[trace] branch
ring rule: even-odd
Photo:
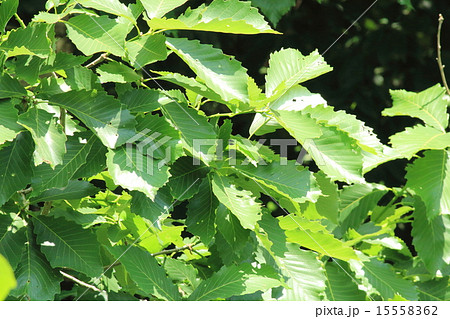
[[[96,59],[87,65],[86,64],[86,68],[91,68],[100,63],[108,57],[108,53],[104,53],[102,54]]]
[[[17,13],[15,13],[14,16],[16,20],[17,20],[21,27],[26,28],[26,26],[22,19],[21,19]]]
[[[446,80],[446,78],[444,70],[445,67],[442,62],[441,51],[441,31],[442,25],[444,21],[444,17],[440,13],[439,15],[438,22],[439,22],[438,26],[437,39],[437,60],[442,80],[444,86],[448,95],[450,95],[450,90]]]
[[[94,286],[84,282],[75,277],[68,274],[62,271],[59,271],[63,276],[75,282],[80,285],[90,289],[97,292],[101,293],[105,293],[105,291],[101,290],[98,288]]]

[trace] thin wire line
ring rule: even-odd
[[[160,221],[163,217],[178,201],[178,199],[176,199],[164,212],[161,216],[148,227],[138,238],[134,240],[122,254],[105,270],[103,272],[98,278],[99,281],[101,277],[118,262],[120,258],[128,252],[134,245],[136,243],[149,231],[151,227],[155,225],[158,221]],[[201,178],[197,178],[180,196],[180,199],[195,183],[196,185],[197,181]],[[88,287],[75,301],[78,301],[88,290],[89,292],[89,288]],[[93,284],[94,285],[96,285],[95,280]]]
[[[150,79],[151,80],[164,92],[167,92],[157,80],[142,66],[134,59],[133,63],[137,65]],[[95,20],[94,20],[92,16],[88,15],[89,18],[113,41],[118,46],[126,53],[126,48],[124,47],[120,44],[110,35],[108,31],[103,28],[101,24],[100,24]],[[168,97],[179,106],[182,111],[186,113],[186,115],[198,125],[201,125],[179,104],[171,95],[167,94]],[[76,0],[74,2],[82,9],[83,9],[82,5]]]
[[[352,281],[359,285],[359,282],[348,272],[339,264],[335,258],[331,256],[325,248],[317,241],[313,238],[311,234],[304,229],[292,216],[288,211],[284,208],[270,195],[268,193],[262,186],[262,185],[255,180],[253,180],[262,190],[265,194],[271,198],[277,205],[277,206],[283,210],[287,217],[288,215],[300,229],[307,234],[307,236],[315,242],[325,253],[328,256],[344,271],[347,276],[351,278]],[[368,298],[374,301],[370,296],[371,295],[365,294],[369,297]]]

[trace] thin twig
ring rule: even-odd
[[[75,282],[80,285],[90,289],[97,292],[101,293],[105,293],[105,291],[101,290],[98,288],[85,282],[84,282],[77,278],[62,271],[59,271],[63,276]]]
[[[87,65],[86,64],[86,68],[91,68],[98,64],[99,63],[100,63],[108,57],[108,53],[104,53],[102,54],[96,59]]]
[[[164,250],[151,254],[152,257],[160,255],[170,254],[173,253],[188,249],[191,250],[192,250],[193,244],[189,244],[182,247]],[[112,264],[107,266],[104,266],[105,269],[107,269],[121,265],[121,263],[120,262],[116,262]]]
[[[26,28],[26,26],[22,19],[21,19],[17,13],[14,14],[16,20],[17,20],[21,27]]]
[[[450,95],[450,90],[446,80],[445,71],[444,73],[445,64],[444,66],[442,62],[441,51],[441,31],[442,25],[444,21],[444,18],[442,14],[439,14],[438,22],[439,22],[438,26],[437,39],[437,60],[442,80],[444,86],[446,90],[448,95]]]

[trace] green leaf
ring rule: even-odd
[[[50,56],[47,62],[42,66],[40,70],[40,74],[42,74],[64,70],[67,70],[80,65],[84,63],[88,60],[88,57],[78,56],[71,54],[63,52],[58,52],[54,55]]]
[[[337,180],[344,181],[348,183],[357,182],[364,182],[362,175],[362,168],[363,158],[360,149],[356,148],[356,141],[345,132],[343,132],[334,127],[319,126],[316,122],[307,115],[303,114],[299,111],[274,110],[277,120],[303,147],[314,160],[317,166],[329,177],[333,180]]]
[[[153,201],[149,198],[143,193],[136,191],[132,192],[131,212],[142,217],[150,222],[150,224],[154,225],[161,229],[161,220],[173,210],[174,201],[169,191],[168,187],[164,187],[159,189]]]
[[[12,141],[20,132],[23,128],[17,124],[18,115],[18,111],[11,102],[11,100],[4,100],[0,102],[0,118],[3,120],[0,124],[0,145],[4,144],[7,141]]]
[[[417,289],[419,293],[419,301],[450,301],[449,277],[447,276],[445,277],[428,281],[420,281],[415,284],[419,287]]]
[[[166,38],[163,34],[154,34],[150,35],[145,35],[133,41],[127,41],[126,46],[128,54],[128,58],[131,63],[134,67],[138,69],[142,69],[146,65],[157,61],[161,61],[166,59],[168,54],[167,49],[165,44]]]
[[[51,217],[45,217],[42,216],[33,218],[34,230],[37,236],[37,242],[40,246],[42,251],[45,255],[53,267],[64,267],[73,269],[92,277],[99,276],[103,271],[100,256],[100,247],[94,234],[89,230],[85,230],[79,225],[61,218],[56,219]]]
[[[177,259],[167,258],[164,263],[164,267],[168,275],[172,280],[179,281],[186,281],[194,288],[196,288],[198,284],[197,274],[197,270],[193,266],[182,261]]]
[[[214,193],[221,203],[222,203],[237,217],[244,228],[250,229],[254,229],[256,224],[261,218],[261,204],[256,201],[256,199],[251,192],[244,190],[239,190],[230,178],[214,173],[212,181],[212,188]]]
[[[328,300],[331,301],[365,301],[365,293],[358,289],[358,284],[354,282],[352,277],[353,275],[352,273],[344,263],[332,262],[327,262],[325,269],[326,269],[327,285],[325,292]],[[340,268],[343,267],[344,269]]]
[[[64,199],[65,200],[79,199],[85,197],[94,195],[99,192],[99,189],[90,183],[85,181],[71,180],[66,187],[57,188],[53,188],[45,191],[38,196],[30,199],[30,203],[46,202]]]
[[[450,147],[450,133],[443,132],[433,127],[418,125],[414,127],[409,128],[390,137],[390,141],[394,149],[400,153],[404,157],[410,159],[418,152],[425,149],[434,149],[441,150]]]
[[[347,261],[351,259],[358,259],[353,249],[345,243],[337,239],[323,226],[317,221],[311,221],[302,217],[291,215],[280,218],[280,227],[286,230],[285,232],[288,242],[292,242],[325,255]]]
[[[359,265],[353,263],[353,265],[356,269],[356,276],[359,278],[364,277],[380,294],[383,299],[387,301],[388,299],[392,298],[396,295],[400,295],[408,300],[413,301],[418,299],[416,288],[411,282],[397,275],[390,265],[378,260],[376,257],[371,257],[369,261],[363,262]]]
[[[294,161],[289,161],[285,163],[274,162],[267,165],[260,165],[256,166],[250,165],[240,165],[235,167],[237,171],[259,183],[274,190],[280,194],[288,197],[297,202],[304,202],[308,200],[316,200],[320,194],[320,191],[313,175],[307,168],[298,166]]]
[[[366,218],[368,215],[369,211],[373,210],[377,205],[378,201],[386,194],[387,190],[381,188],[377,185],[365,184],[356,184],[345,187],[341,190],[340,199],[340,207],[339,222],[344,233],[349,228],[357,229]]]
[[[50,265],[46,258],[39,250],[34,240],[30,228],[27,232],[27,242],[18,267],[15,271],[15,275],[17,280],[17,287],[11,291],[11,296],[20,297],[29,300],[38,300],[40,301],[53,300],[55,295],[60,293],[60,287],[61,277]]]
[[[126,52],[125,47],[125,38],[128,33],[128,26],[124,23],[119,23],[115,20],[109,18],[105,16],[96,17],[85,15],[79,15],[69,19],[68,21],[62,21],[66,24],[68,31],[68,37],[83,54],[88,56],[98,52],[106,52],[120,57],[125,56]]]
[[[0,76],[0,99],[7,98],[11,98],[15,97],[20,98],[27,96],[27,92],[23,87],[17,80],[12,78],[7,74],[5,73]]]
[[[193,158],[189,157],[181,157],[170,167],[170,172],[172,176],[168,182],[168,186],[170,187],[172,196],[180,201],[183,201],[190,198],[196,194],[199,190],[200,184],[200,179],[206,176],[206,174],[209,170],[206,166],[202,165],[194,165]]]
[[[317,182],[320,187],[322,194],[317,200],[315,207],[318,213],[326,218],[335,224],[338,224],[339,199],[338,190],[338,185],[325,176],[324,172],[319,172],[315,174],[315,176]]]
[[[180,6],[186,2],[188,0],[140,0],[146,11],[148,16],[150,19],[163,17],[165,14]]]
[[[295,6],[296,3],[295,0],[280,0],[276,1],[256,0],[251,0],[252,5],[259,8],[261,11],[274,26],[276,26],[282,17],[291,10],[291,8]]]
[[[161,106],[159,101],[164,95],[160,92],[156,90],[152,89],[133,89],[127,91],[119,97],[122,104],[126,105],[126,107],[131,113],[144,112],[149,112],[153,111]]]
[[[248,294],[260,290],[264,291],[280,284],[279,280],[272,277],[273,275],[265,269],[254,270],[249,264],[243,264],[238,266],[223,267],[206,280],[200,283],[196,290],[189,296],[188,300],[193,301],[204,301],[228,298],[235,295]]]
[[[67,77],[64,82],[74,91],[100,89],[99,80],[97,75],[90,69],[80,66],[76,66],[72,68],[65,71]]]
[[[408,165],[406,176],[407,181],[406,186],[411,189],[420,196],[426,207],[428,220],[432,220],[436,216],[440,214],[450,214],[450,151],[442,150],[432,150],[424,152],[424,157],[415,160],[412,164]]]
[[[204,116],[200,115],[196,110],[187,107],[183,104],[174,103],[170,103],[163,106],[162,109],[163,113],[175,129],[179,131],[181,135],[183,143],[183,147],[189,151],[194,157],[201,160],[207,165],[215,154],[216,144],[216,134],[213,127]]]
[[[0,287],[0,301],[3,301],[8,295],[11,289],[14,289],[17,285],[13,270],[8,262],[5,257],[3,257],[0,253],[0,282],[2,282],[2,285]],[[2,9],[0,6],[0,10]]]
[[[107,164],[108,170],[116,185],[119,185],[130,190],[138,190],[147,195],[150,199],[154,200],[158,189],[162,187],[168,180],[170,176],[167,166],[164,165],[164,160],[156,160],[141,151],[136,147],[122,147],[115,150],[109,150],[107,157]]]
[[[275,255],[279,257],[283,257],[285,252],[287,252],[286,240],[286,236],[284,230],[280,227],[278,219],[273,217],[269,214],[263,214],[261,219],[258,223],[260,231],[261,230],[266,234],[269,241],[270,249]]]
[[[177,287],[168,279],[163,267],[162,268],[158,263],[155,258],[145,251],[136,247],[131,246],[127,247],[123,246],[116,246],[107,249],[117,258],[120,258],[120,262],[124,265],[131,278],[146,295],[155,295],[159,298],[165,300],[176,301],[181,299]]]
[[[270,55],[269,66],[266,77],[266,95],[274,100],[293,86],[314,78],[331,71],[333,69],[324,60],[322,56],[316,50],[307,56],[303,56],[297,49],[283,49]]]
[[[202,182],[196,181],[199,186],[197,195],[190,199],[187,206],[186,221],[187,230],[191,233],[199,237],[205,245],[209,245],[214,237],[215,231],[215,220],[216,216],[215,211],[219,204],[217,198],[213,195],[211,183],[207,177]]]
[[[106,147],[115,148],[125,143],[130,139],[135,136],[135,123],[134,118],[128,110],[122,108],[120,102],[104,92],[95,93],[94,91],[86,91],[70,91],[65,93],[54,95],[49,98],[50,103],[66,109],[76,116],[94,132],[95,132]]]
[[[19,0],[4,0],[0,5],[0,32],[4,32],[6,26],[11,18],[16,12],[19,4]]]
[[[321,300],[321,295],[324,291],[326,287],[325,283],[326,279],[323,268],[317,257],[316,253],[299,249],[298,245],[294,244],[287,244],[288,251],[285,254],[283,258],[277,258],[277,263],[281,270],[283,275],[289,278],[286,282],[288,288],[285,288],[281,300],[302,301],[316,301]]]
[[[412,223],[412,230],[413,244],[416,251],[430,273],[434,276],[439,269],[443,274],[445,269],[450,263],[450,219],[448,215],[439,215],[430,220],[427,216],[427,212],[423,202],[416,198],[415,203],[415,209],[413,215],[414,219]]]
[[[419,118],[427,125],[434,127],[440,131],[444,132],[448,125],[448,119],[447,108],[448,102],[445,96],[445,89],[439,84],[434,86],[419,93],[408,92],[404,90],[392,90],[390,91],[393,102],[393,107],[386,109],[382,112],[382,115],[387,116],[409,116]]]
[[[121,83],[128,83],[135,82],[140,80],[140,76],[133,70],[129,67],[121,63],[115,61],[111,61],[102,65],[95,70],[100,75],[99,77],[100,83],[114,82]]]
[[[66,145],[67,151],[63,158],[63,163],[57,166],[53,169],[48,164],[42,164],[34,169],[34,175],[32,180],[33,194],[38,194],[46,189],[66,187],[78,169],[86,162],[86,158],[90,151],[96,139],[95,135],[91,135],[84,141],[80,141],[81,136],[68,137]]]
[[[222,97],[222,99],[229,102],[235,100],[244,102],[248,102],[248,76],[245,68],[242,67],[241,63],[229,56],[223,54],[221,50],[214,48],[208,44],[202,44],[196,40],[190,40],[182,38],[167,38],[167,44],[170,49],[183,59],[188,65],[207,86]]]
[[[17,191],[18,191],[25,187],[31,180],[32,171],[31,162],[31,158],[33,150],[32,140],[28,133],[22,133],[8,146],[0,149],[0,169],[0,207]]]
[[[41,66],[43,65],[45,60],[35,56],[24,55],[15,57],[15,74],[18,78],[23,80],[31,85],[37,84]]]
[[[131,11],[126,5],[122,3],[118,0],[77,0],[78,4],[88,8],[91,8],[116,15],[121,16],[130,20],[133,21],[135,20]]]
[[[86,162],[79,167],[75,173],[72,178],[75,179],[90,177],[95,175],[103,171],[106,167],[106,155],[107,149],[98,138],[95,138],[90,151],[86,157]]]
[[[231,33],[244,34],[273,33],[278,34],[274,29],[273,31],[256,8],[251,7],[250,2],[246,2],[235,0],[214,0],[211,4],[206,7],[203,5],[194,10],[188,9],[184,14],[175,19],[153,19],[149,22],[149,26],[154,29],[158,29],[171,30],[175,29],[182,30],[192,30]]]
[[[0,217],[0,254],[6,258],[13,269],[16,269],[21,257],[21,253],[23,249],[24,245],[26,241],[25,232],[25,228],[23,227],[19,229],[15,226],[15,222],[19,220],[18,218],[12,219],[9,214],[5,215],[1,214]]]
[[[35,144],[34,159],[34,163],[36,166],[44,162],[48,164],[53,168],[58,165],[63,163],[63,156],[66,151],[65,145],[66,139],[66,135],[64,134],[60,125],[56,123],[56,118],[51,114],[43,110],[36,107],[32,107],[26,112],[20,115],[17,122],[30,131]]]
[[[241,224],[238,218],[233,214],[230,211],[225,205],[221,204],[217,208],[215,214],[215,222],[217,229],[229,245],[236,253],[240,249],[244,247],[248,241],[250,233],[248,229],[244,229]]]
[[[9,35],[7,40],[0,45],[0,50],[8,51],[7,52],[8,57],[20,55],[35,55],[39,57],[44,58],[50,55],[52,51],[52,47],[51,42],[48,36],[49,28],[47,24],[39,23],[30,25],[25,28],[14,29]]]

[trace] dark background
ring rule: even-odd
[[[329,48],[332,43],[372,4],[374,0],[322,0],[320,4],[315,0],[297,0],[296,6],[280,20],[275,29],[283,35],[229,35],[217,33],[179,31],[178,36],[198,39],[203,43],[210,43],[238,59],[260,86],[264,86],[264,72],[270,53],[281,48],[296,48],[306,55],[317,48],[321,52],[326,52],[324,57],[329,64],[334,67],[334,71],[306,83],[305,86],[312,92],[319,93],[333,106],[353,114],[370,126],[384,143],[388,143],[388,136],[416,123],[408,118],[382,118],[381,111],[391,105],[389,89],[404,89],[410,91],[421,91],[441,81],[436,61],[436,38],[438,13],[442,13],[448,20],[444,22],[442,33],[442,51],[444,64],[450,65],[450,4],[448,0],[412,0],[413,11],[393,0],[379,0],[339,41]],[[404,170],[407,160],[398,160],[381,166],[365,176],[369,181],[380,182],[390,186],[398,186],[404,183]],[[39,11],[44,11],[44,0],[20,0],[19,15],[27,22]],[[174,54],[166,61],[149,66],[153,69],[172,70],[186,74],[193,74]],[[233,118],[235,133],[247,136],[253,115],[241,115]],[[189,6],[195,8],[206,1],[191,0],[170,14],[176,16],[181,13]],[[13,18],[10,27],[16,27]],[[170,88],[169,84],[163,83],[164,87]],[[294,159],[297,154],[290,154]]]

